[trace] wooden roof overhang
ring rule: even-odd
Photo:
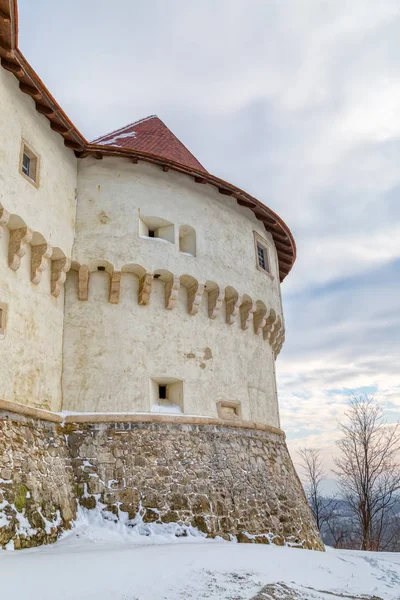
[[[35,102],[37,111],[45,116],[50,121],[50,127],[64,138],[64,144],[74,152],[79,159],[91,155],[100,160],[104,156],[112,156],[128,158],[135,164],[140,160],[158,165],[166,172],[170,169],[192,177],[196,183],[214,185],[222,195],[229,196],[235,199],[239,205],[249,208],[262,223],[267,231],[272,235],[278,253],[280,281],[284,279],[290,271],[296,259],[296,247],[294,239],[289,228],[277,214],[258,200],[235,186],[203,171],[199,171],[160,156],[119,147],[90,144],[77,129],[55,100],[18,48],[18,17],[16,0],[0,0],[0,54],[2,67],[12,73],[18,80],[21,91],[32,97]]]

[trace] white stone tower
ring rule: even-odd
[[[94,141],[99,150],[89,153],[78,162],[78,194],[76,228],[71,271],[67,274],[63,356],[63,408],[70,411],[86,412],[158,412],[247,421],[279,427],[274,363],[284,338],[284,331],[280,289],[280,265],[273,234],[286,237],[288,250],[293,252],[294,245],[289,232],[277,217],[274,222],[269,210],[223,182],[215,184],[203,167],[155,115]],[[151,163],[137,158],[132,152],[151,150],[154,158]],[[117,156],[107,156],[110,145],[119,149]],[[178,170],[172,167],[176,160],[180,161]]]
[[[131,527],[152,522],[172,524],[181,535],[193,525],[208,535],[321,549],[322,544],[285,444],[285,436],[280,427],[274,365],[285,337],[280,285],[294,263],[296,251],[293,237],[284,222],[269,208],[239,188],[210,174],[156,116],[148,117],[89,143],[72,123],[19,50],[16,0],[0,0],[0,417],[0,546],[26,547],[51,542],[74,520],[77,504],[115,520],[122,515]]]

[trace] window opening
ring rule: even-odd
[[[195,231],[192,226],[186,225],[181,225],[179,232],[179,246],[180,252],[193,256],[196,256],[196,235]]]
[[[20,168],[20,172],[32,182],[36,184],[38,183],[38,177],[39,171],[38,167],[39,163],[38,157],[30,150],[26,144],[22,144],[22,152]]]
[[[23,155],[22,170],[25,175],[29,177],[30,177],[30,165],[31,161],[27,154],[24,151]]]
[[[168,221],[159,217],[153,217],[139,216],[139,225],[138,229],[139,237],[144,238],[162,240],[172,243],[175,243],[175,238],[174,225]]]
[[[105,266],[98,266],[97,269],[99,271],[105,271]]]
[[[176,378],[168,377],[150,378],[150,412],[171,414],[178,413],[183,413],[183,381]]]
[[[258,263],[261,268],[265,270],[268,270],[267,265],[268,260],[267,262],[266,252],[264,248],[258,244],[257,245],[257,249]]]

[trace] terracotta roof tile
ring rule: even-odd
[[[129,125],[93,140],[94,144],[105,146],[110,146],[146,152],[175,161],[187,167],[207,172],[205,168],[199,162],[169,129],[156,115],[152,115]]]

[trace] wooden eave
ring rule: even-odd
[[[290,230],[281,218],[273,211],[258,200],[237,187],[206,172],[193,169],[160,156],[118,147],[90,144],[77,129],[55,100],[37,74],[25,58],[18,48],[18,16],[16,0],[0,0],[0,55],[2,67],[12,73],[18,80],[21,91],[34,99],[37,111],[48,119],[53,130],[64,138],[64,145],[74,151],[78,159],[91,155],[100,160],[103,156],[115,156],[129,158],[134,165],[140,160],[159,165],[166,173],[169,169],[191,176],[197,184],[209,184],[215,187],[220,194],[235,198],[239,205],[250,209],[263,224],[266,230],[272,235],[278,253],[280,281],[284,279],[290,271],[296,259],[296,245]]]

